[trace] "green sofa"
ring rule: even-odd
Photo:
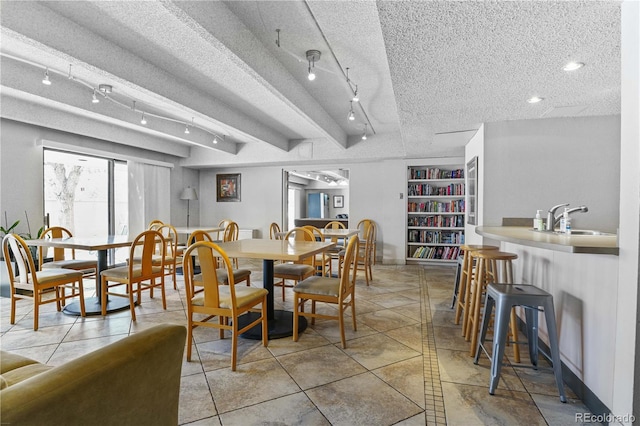
[[[18,355],[0,351],[0,417],[2,424],[27,425],[177,425],[181,370],[187,328],[177,325],[163,324],[142,331],[60,366],[52,367]]]

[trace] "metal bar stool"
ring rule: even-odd
[[[532,285],[512,284],[499,284],[491,283],[487,287],[485,304],[480,335],[475,354],[474,364],[478,364],[481,348],[491,361],[491,374],[489,392],[492,396],[498,384],[506,343],[508,325],[514,306],[522,306],[525,310],[527,334],[531,364],[535,370],[538,366],[538,351],[551,361],[561,401],[566,403],[566,397],[564,391],[553,300],[553,296],[543,290]],[[538,313],[542,305],[548,331],[549,342],[551,357],[538,347]],[[487,330],[494,305],[495,305],[494,333],[491,356],[484,346]]]
[[[501,282],[509,284],[513,282],[512,261],[518,258],[517,254],[495,250],[471,251],[472,257],[477,259],[475,278],[472,282],[472,292],[465,336],[466,340],[471,342],[470,345],[469,356],[474,356],[477,344],[482,310],[482,305],[484,300],[483,296],[489,283]],[[515,310],[511,312],[511,334],[514,345],[514,358],[516,362],[520,363],[520,354],[517,342],[518,331]],[[500,278],[498,276],[498,264],[500,264],[501,273]]]

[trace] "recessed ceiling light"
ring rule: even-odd
[[[526,101],[529,103],[536,103],[540,102],[545,99],[537,96],[533,96]]]
[[[585,64],[581,62],[568,62],[563,68],[564,71],[574,71],[583,67]]]

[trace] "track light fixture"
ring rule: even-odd
[[[67,73],[52,68],[52,73],[64,76],[87,89],[92,91],[91,102],[95,104],[102,102],[100,96],[117,106],[122,108],[129,109],[135,113],[141,113],[141,118],[140,123],[146,126],[147,122],[146,116],[151,116],[164,121],[171,122],[175,124],[185,124],[185,133],[189,135],[191,127],[201,130],[203,132],[213,136],[213,144],[217,144],[218,140],[226,144],[226,135],[218,136],[215,132],[204,127],[196,126],[193,117],[191,125],[184,121],[168,116],[155,113],[145,112],[136,108],[136,100],[130,99],[131,105],[128,100],[119,100],[109,96],[113,91],[113,86],[108,84],[101,84],[95,85],[83,80],[72,74],[73,67],[70,63]],[[20,62],[36,67],[40,70],[45,69],[42,84],[49,86],[52,82],[49,75],[49,67],[5,52],[0,52],[0,57],[7,57]],[[319,53],[315,60],[319,59]],[[201,144],[203,147],[207,144]]]
[[[354,102],[359,102],[358,88],[357,85],[356,86],[352,100]]]
[[[315,62],[319,61],[320,60],[321,52],[318,50],[308,50],[306,53],[306,57],[308,61],[308,79],[311,81],[315,80],[316,76],[315,71],[314,73],[315,66]]]
[[[184,133],[187,134],[189,134],[190,133],[188,124],[185,124],[185,129]]]
[[[348,120],[352,121],[355,120],[355,115],[353,109],[353,101],[350,101],[350,110],[348,116]]]
[[[44,77],[42,81],[43,84],[47,85],[51,85],[51,82],[49,78],[48,68],[46,68]]]
[[[366,140],[367,138],[367,123],[364,124],[364,129],[362,137],[362,140]]]

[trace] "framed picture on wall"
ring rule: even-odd
[[[342,195],[334,195],[333,198],[333,208],[343,208],[344,206],[344,196]]]
[[[467,223],[471,225],[477,225],[477,185],[478,157],[474,156],[467,164],[467,168],[466,172],[467,180],[466,188],[467,192],[466,212],[467,218]]]
[[[216,186],[217,190],[217,202],[238,202],[242,199],[240,198],[241,190],[241,174],[217,174],[216,177],[217,182]]]

